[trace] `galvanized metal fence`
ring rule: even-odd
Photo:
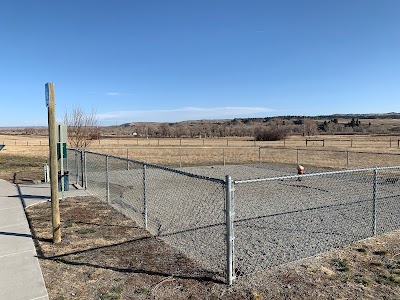
[[[400,228],[400,167],[378,167],[340,171],[336,171],[296,176],[290,176],[234,181],[234,204],[235,218],[234,222],[235,242],[235,268],[237,276],[247,275],[267,268],[314,255],[351,242],[387,232]]]
[[[104,201],[134,220],[141,227],[175,247],[202,266],[215,274],[216,279],[227,281],[227,243],[226,239],[227,229],[227,218],[225,206],[226,186],[226,181],[221,179],[198,175],[183,171],[109,155],[77,150],[69,149],[70,176],[95,196]]]
[[[71,178],[96,196],[136,221],[136,223],[180,250],[229,284],[239,277],[249,275],[267,268],[310,256],[347,243],[400,228],[400,166],[379,167],[274,177],[267,175],[268,165],[238,166],[238,170],[248,173],[247,178],[260,178],[247,180],[239,179],[233,166],[225,170],[237,177],[222,176],[223,168],[205,168],[175,169],[105,154],[69,149],[69,166]]]

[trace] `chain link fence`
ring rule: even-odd
[[[391,231],[400,227],[400,167],[378,168],[328,172],[297,176],[291,176],[238,181],[234,181],[234,204],[235,218],[234,222],[235,242],[235,266],[236,276],[241,276],[264,270],[265,268],[312,256],[338,246],[379,234]]]
[[[400,227],[400,167],[380,167],[346,170],[339,170],[356,164],[358,154],[341,151],[329,151],[330,159],[324,158],[330,169],[335,165],[331,162],[346,161],[327,173],[325,168],[308,168],[309,174],[285,176],[293,173],[295,164],[299,163],[312,165],[312,157],[295,149],[285,152],[274,149],[261,149],[258,163],[245,165],[230,165],[191,167],[176,169],[105,154],[70,149],[68,155],[71,180],[80,184],[96,196],[131,218],[141,227],[170,244],[230,285],[235,279],[261,271],[267,268],[314,255],[357,240],[391,231]],[[387,160],[380,154],[370,155],[376,165],[396,163],[392,156]],[[347,163],[349,157],[353,160],[353,164]],[[369,159],[364,159],[365,164],[369,165]]]
[[[81,184],[91,193],[98,198],[106,202],[136,222],[138,226],[146,229],[155,236],[160,238],[186,255],[214,274],[216,280],[226,280],[226,250],[225,180],[194,174],[187,172],[119,157],[91,152],[69,149],[68,153],[71,177],[76,183]]]

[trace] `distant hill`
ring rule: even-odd
[[[218,124],[233,125],[240,122],[246,124],[250,122],[259,123],[264,123],[270,120],[279,119],[287,120],[306,119],[312,119],[319,120],[324,119],[328,120],[337,119],[347,119],[351,120],[352,118],[357,119],[400,119],[400,113],[392,112],[388,113],[378,114],[373,113],[367,114],[338,114],[324,115],[308,116],[294,115],[278,116],[259,118],[245,118],[223,119],[197,120],[190,120],[178,122],[135,122],[125,123],[117,126],[125,127],[136,126],[158,126],[161,124],[167,124],[171,126],[179,124],[190,124],[194,125],[203,124]]]

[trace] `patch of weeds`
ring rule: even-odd
[[[378,251],[374,251],[373,254],[381,256],[384,256],[389,252],[385,250],[376,250]]]
[[[62,227],[67,228],[69,228],[73,226],[72,223],[67,223]]]
[[[398,275],[400,275],[400,269],[396,269],[391,272]]]
[[[137,288],[139,289],[135,289],[134,292],[136,294],[142,294],[146,295],[150,293],[150,290],[147,288]]]
[[[91,234],[96,232],[96,230],[92,229],[82,229],[75,231],[80,234]]]
[[[341,272],[345,272],[349,271],[349,268],[347,259],[341,259],[337,258],[332,260],[332,264],[336,269],[337,271]]]
[[[361,253],[365,253],[368,251],[364,248],[357,248],[356,251]]]
[[[54,299],[57,300],[63,300],[66,299],[62,296],[58,296]]]
[[[371,265],[376,266],[382,266],[382,263],[377,261],[374,261],[370,263]]]
[[[101,295],[100,298],[102,300],[120,300],[121,298],[122,288],[120,287],[113,287],[111,291]]]
[[[356,275],[355,282],[363,285],[366,286],[370,285],[370,281],[362,275],[361,274],[357,274],[359,275]]]

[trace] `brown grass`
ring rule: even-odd
[[[91,197],[67,198],[61,205],[62,227],[63,241],[58,245],[51,244],[51,209],[48,203],[38,204],[27,209],[30,222],[47,288],[51,299],[242,299],[398,299],[400,295],[400,231],[378,237],[357,242],[349,246],[327,252],[322,255],[274,268],[242,278],[231,287],[219,282],[214,276],[157,238],[136,227],[136,224],[108,206]]]
[[[313,137],[291,136],[284,141],[266,142],[255,141],[250,138],[190,139],[140,139],[134,138],[118,139],[112,138],[95,141],[88,150],[152,163],[177,167],[181,166],[227,164],[254,163],[259,161],[259,146],[269,146],[277,149],[261,149],[261,162],[296,164],[297,159],[296,149],[307,149],[299,152],[299,159],[301,163],[307,166],[321,167],[337,169],[395,165],[400,165],[400,155],[350,154],[348,166],[345,152],[338,153],[312,150],[333,150],[357,152],[379,152],[393,154],[400,154],[400,150],[397,146],[398,136],[355,136],[326,135]],[[32,174],[42,174],[42,169],[48,154],[47,137],[0,135],[0,142],[2,139],[6,146],[0,153],[0,157],[36,157],[40,162],[40,166],[32,172],[28,170]],[[306,145],[306,138],[313,139],[324,139],[325,147],[320,141],[310,142]],[[36,179],[42,179],[41,175]]]

